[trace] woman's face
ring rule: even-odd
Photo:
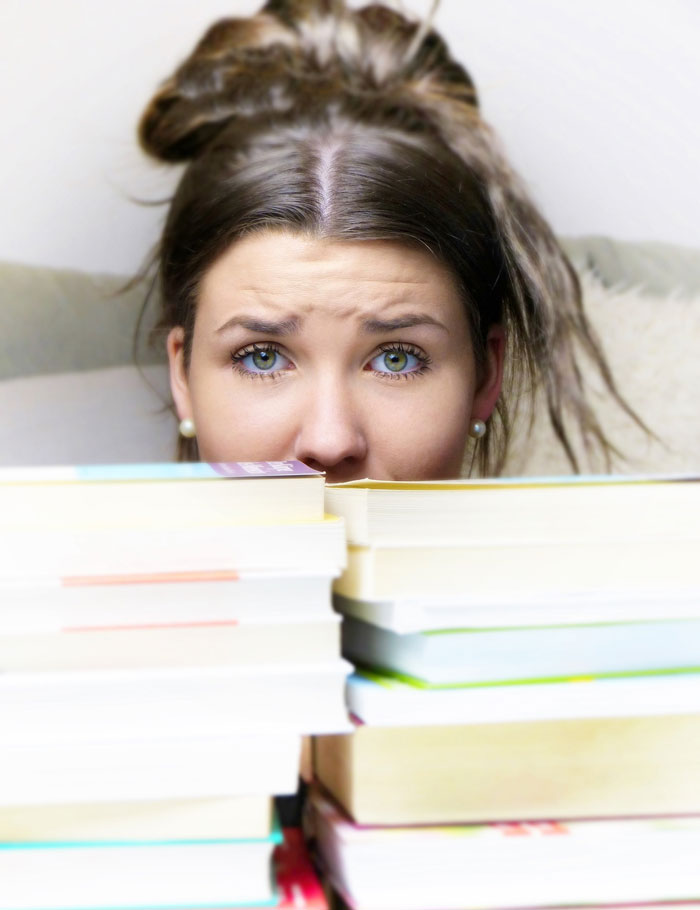
[[[471,419],[488,419],[500,391],[503,345],[502,332],[496,327],[489,334],[486,363],[478,378],[464,308],[451,273],[426,250],[390,241],[333,241],[312,239],[300,234],[270,232],[251,235],[233,244],[205,274],[199,293],[189,367],[183,365],[183,329],[173,328],[168,339],[172,390],[179,417],[194,419],[201,459],[208,461],[234,461],[298,459],[327,473],[329,482],[368,477],[383,479],[418,479],[458,477]]]

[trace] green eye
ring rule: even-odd
[[[253,365],[259,370],[264,371],[268,371],[273,369],[277,359],[277,352],[270,349],[263,349],[254,351],[250,357]]]
[[[383,357],[383,362],[389,371],[394,372],[399,372],[406,368],[408,361],[408,356],[404,351],[396,350],[391,350],[393,351],[386,352]]]
[[[430,361],[425,355],[421,355],[417,350],[413,352],[410,348],[404,349],[404,345],[398,344],[388,344],[382,349],[382,353],[377,355],[369,361],[368,368],[377,373],[386,374],[393,374],[397,376],[405,376],[409,374],[417,374],[426,370]]]

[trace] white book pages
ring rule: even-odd
[[[291,794],[297,790],[301,737],[293,732],[259,728],[251,730],[241,729],[228,736],[155,738],[141,740],[134,736],[101,741],[61,742],[46,744],[3,746],[0,782],[0,806],[15,806],[232,796]]]
[[[177,524],[157,529],[145,529],[139,525],[117,528],[36,530],[32,529],[9,530],[0,528],[0,580],[31,576],[74,576],[180,572],[193,571],[305,571],[309,574],[335,574],[346,563],[346,545],[342,519],[328,518],[320,521],[241,526],[184,526]]]
[[[70,744],[133,738],[198,737],[235,734],[240,728],[274,726],[301,734],[340,732],[349,729],[344,697],[345,678],[353,667],[341,658],[315,665],[290,664],[278,666],[141,670],[106,670],[21,673],[0,674],[0,749],[12,745]]]
[[[259,572],[162,573],[140,576],[130,572],[108,578],[92,576],[73,579],[56,576],[29,576],[0,580],[0,634],[54,633],[67,628],[84,628],[100,626],[145,627],[154,625],[202,622],[243,622],[284,621],[288,614],[311,619],[327,615],[330,608],[331,574],[304,574],[290,569],[283,573]]]
[[[347,682],[347,699],[349,711],[366,724],[393,726],[414,725],[525,722],[539,720],[593,717],[630,717],[660,714],[696,714],[700,703],[700,673],[674,675],[642,676],[611,679],[581,679],[564,682],[461,687],[427,690],[389,679],[379,682],[354,673]]]
[[[513,823],[461,827],[361,828],[352,824],[327,802],[318,798],[314,804],[313,820],[322,858],[332,882],[357,910],[424,910],[428,907],[444,910],[494,910],[510,907],[542,907],[694,899],[700,891],[700,819],[696,817],[643,820]]]
[[[94,910],[101,907],[135,908],[226,906],[267,902],[273,899],[270,858],[274,846],[268,839],[258,842],[208,843],[204,842],[140,845],[96,846],[92,845],[56,848],[14,849],[5,845],[0,846],[0,874],[3,910],[66,910]]]

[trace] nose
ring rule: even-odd
[[[361,409],[353,402],[351,394],[339,378],[316,387],[311,397],[306,400],[296,441],[294,457],[316,469],[325,471],[331,483],[366,476],[365,467],[368,454],[367,428]]]

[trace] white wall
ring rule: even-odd
[[[511,157],[559,233],[604,233],[627,239],[657,239],[700,246],[700,169],[697,164],[700,147],[700,2],[687,0],[442,0],[436,23],[473,74],[481,93],[483,113],[498,130]],[[157,83],[168,75],[209,23],[221,15],[245,14],[259,8],[257,0],[133,0],[105,3],[88,0],[0,0],[0,83],[3,88],[0,152],[0,258],[125,273],[135,270],[156,236],[162,210],[137,206],[129,197],[154,198],[166,195],[174,175],[168,169],[145,162],[134,142],[134,124]],[[427,0],[413,0],[406,5],[419,12],[427,9]]]

